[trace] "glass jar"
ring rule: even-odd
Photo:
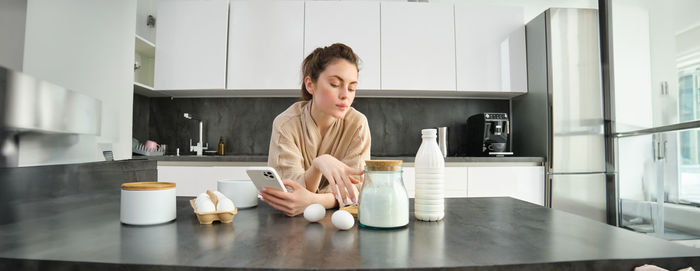
[[[409,202],[408,195],[404,186],[402,178],[402,160],[367,160],[364,176],[364,182],[360,192],[358,218],[360,226],[374,228],[394,228],[406,226],[409,221]]]

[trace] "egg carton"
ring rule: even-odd
[[[166,151],[167,147],[167,145],[161,144],[163,145],[159,145],[156,149],[150,149],[146,148],[144,144],[139,144],[133,145],[132,143],[132,152],[135,153],[142,155],[149,156],[163,156]]]
[[[195,199],[191,199],[190,203],[198,220],[200,224],[211,224],[215,221],[219,221],[222,223],[232,223],[234,217],[237,213],[237,207],[232,211],[226,211],[204,212],[199,212],[196,207]],[[206,192],[214,204],[216,207],[218,202],[218,197],[212,191],[208,190]]]

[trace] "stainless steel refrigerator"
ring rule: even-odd
[[[546,157],[545,203],[550,207],[606,222],[605,165],[603,123],[603,107],[597,9],[566,9],[552,8],[539,15],[526,25],[527,64],[528,76],[528,93],[512,100],[512,145],[514,153],[519,156],[537,156]]]

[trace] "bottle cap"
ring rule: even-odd
[[[435,136],[437,134],[437,130],[435,129],[422,129],[421,131],[422,135],[431,135]]]

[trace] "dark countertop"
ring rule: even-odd
[[[75,195],[46,201],[18,203],[10,207],[22,212],[43,214],[0,225],[0,270],[50,269],[67,270],[203,270],[214,268],[218,270],[249,269],[413,269],[518,270],[628,270],[648,262],[672,270],[689,266],[700,267],[700,250],[600,223],[567,213],[509,198],[446,198],[446,216],[442,222],[423,222],[414,220],[412,215],[408,227],[395,230],[373,230],[355,227],[347,231],[337,231],[330,222],[331,211],[318,223],[309,223],[300,216],[289,218],[262,203],[253,208],[239,210],[232,224],[199,225],[186,198],[177,198],[177,218],[174,222],[152,226],[128,226],[119,223],[119,193]]]
[[[173,156],[175,155],[157,156],[142,156],[134,155],[133,159],[144,159],[160,161],[214,161],[237,162],[267,162],[267,155],[226,155],[222,156],[214,155],[206,155],[202,156],[190,155]],[[516,163],[520,162],[539,163],[545,162],[543,157],[514,157],[510,156],[508,157],[448,157],[444,160],[447,162],[466,162],[487,163],[496,162]],[[405,162],[414,162],[415,157],[397,156],[399,157],[372,157],[372,159],[379,160],[402,160]]]

